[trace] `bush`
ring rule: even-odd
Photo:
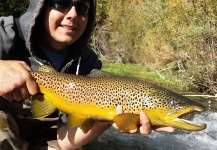
[[[28,6],[29,2],[29,0],[8,0],[4,1],[0,1],[0,16],[7,16],[12,15],[16,17],[17,17],[24,13],[26,10]]]
[[[153,64],[156,69],[161,71],[163,70],[168,71],[169,68],[178,73],[183,82],[194,86],[198,89],[202,89],[214,93],[215,82],[214,78],[216,77],[216,56],[213,44],[212,45],[203,43],[206,38],[215,40],[217,27],[217,1],[215,0],[204,1],[198,0],[191,1],[185,0],[180,1],[174,0],[167,1],[163,0],[143,1],[145,0],[131,0],[127,2],[123,0],[110,0],[105,6],[106,13],[103,25],[100,26],[96,32],[99,38],[96,40],[100,49],[97,50],[102,52],[103,58],[108,58],[113,61],[122,62],[127,62],[145,64]],[[99,43],[106,43],[106,51]],[[101,26],[104,26],[105,32],[102,31]],[[102,36],[99,34],[105,34]],[[106,40],[103,39],[104,36]]]

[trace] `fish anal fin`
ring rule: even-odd
[[[45,95],[37,95],[32,97],[31,111],[34,118],[38,118],[47,116],[55,112],[56,108]]]
[[[77,114],[69,114],[68,117],[67,125],[72,128],[79,126],[87,119],[85,116]]]
[[[113,120],[113,121],[116,125],[118,129],[122,132],[129,132],[133,130],[136,130],[138,125],[140,121],[139,115],[138,114],[128,113],[124,113],[122,114],[116,115]]]
[[[94,122],[95,121],[91,119],[87,119],[79,126],[80,128],[83,132],[84,133],[86,134],[93,126]]]

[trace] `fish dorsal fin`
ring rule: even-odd
[[[91,77],[110,77],[113,75],[107,72],[102,71],[97,69],[94,69],[90,72],[91,73],[86,76]]]
[[[38,118],[47,116],[55,112],[56,108],[45,95],[37,95],[32,97],[31,111],[33,115],[34,118]]]
[[[125,114],[120,114],[115,116],[113,120],[113,121],[116,125],[118,129],[122,132],[130,132],[132,130],[136,130],[139,123],[140,119],[138,114],[128,113],[123,113]]]
[[[50,73],[54,72],[57,72],[55,69],[50,66],[46,65],[41,65],[40,67],[39,65],[38,71],[45,72],[52,72]]]

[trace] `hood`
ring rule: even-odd
[[[38,52],[34,52],[32,37],[33,31],[38,29],[35,28],[39,20],[40,22],[40,16],[42,13],[43,7],[44,7],[47,0],[30,0],[30,3],[26,13],[21,16],[18,20],[18,25],[20,29],[20,35],[25,41],[26,46],[28,50],[29,50],[31,55],[36,55],[34,54]],[[73,59],[80,57],[81,57],[85,50],[87,46],[93,27],[95,21],[96,9],[96,0],[90,0],[91,3],[90,8],[88,23],[86,29],[83,34],[77,41],[72,44],[72,49],[71,54]]]

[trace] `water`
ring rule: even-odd
[[[99,150],[103,149],[104,150],[217,150],[217,114],[216,110],[217,106],[217,101],[212,99],[206,99],[202,98],[196,100],[198,101],[206,106],[208,111],[202,114],[195,115],[194,121],[203,122],[207,124],[207,128],[203,131],[189,132],[190,131],[177,130],[173,133],[164,133],[154,132],[147,136],[139,134],[130,134],[120,133],[111,127],[110,129],[109,129],[96,140],[83,147],[84,150]]]

